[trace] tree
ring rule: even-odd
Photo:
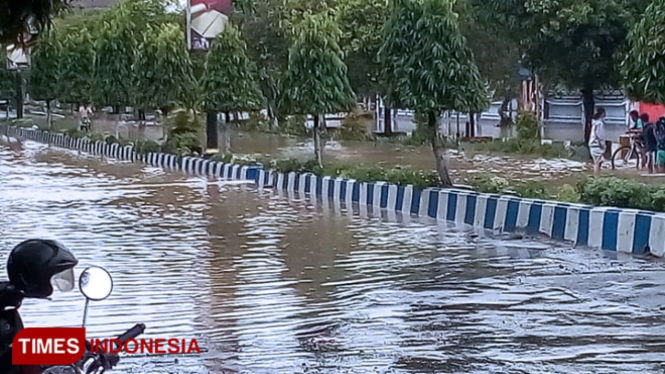
[[[62,40],[61,65],[60,63],[61,79],[60,83],[61,91],[58,97],[59,102],[74,103],[92,103],[94,97],[95,77],[94,67],[96,54],[95,45],[95,25],[101,18],[95,15],[86,14],[82,15],[69,16],[55,26],[59,30],[58,35]]]
[[[248,0],[241,0],[240,7],[233,17],[235,22],[239,25],[242,35],[248,46],[248,54],[257,67],[258,81],[264,97],[266,101],[265,105],[269,119],[273,126],[277,125],[278,119],[277,106],[282,94],[280,90],[279,80],[282,74],[286,71],[289,42],[285,23],[287,8],[282,0],[267,0],[255,2]]]
[[[653,103],[665,104],[665,41],[659,36],[665,34],[665,0],[654,0],[647,8],[643,15],[630,31],[627,38],[628,48],[622,64],[622,73],[624,77],[626,91],[631,98]]]
[[[570,88],[579,88],[583,96],[585,119],[585,141],[588,141],[595,104],[594,90],[608,86],[618,86],[619,76],[617,66],[617,58],[623,47],[632,12],[643,10],[644,1],[616,0],[496,0],[492,1],[474,0],[485,21],[499,33],[510,37],[519,42],[525,57],[525,62],[547,80],[564,84]]]
[[[140,88],[137,92],[134,100],[138,108],[144,110],[148,108],[160,108],[166,117],[172,107],[186,102],[191,103],[195,85],[192,64],[185,43],[186,39],[184,33],[176,23],[159,23],[155,26],[148,25],[148,29],[138,47],[137,55],[145,57],[136,59],[133,68],[136,84]]]
[[[342,0],[337,3],[337,21],[343,33],[340,44],[345,54],[345,61],[349,69],[349,79],[355,92],[360,95],[374,97],[379,95],[385,98],[386,94],[385,87],[380,80],[380,76],[382,67],[378,58],[378,54],[382,41],[382,28],[389,16],[389,0]],[[390,105],[385,105],[384,117],[385,121],[384,131],[387,136],[392,135],[391,110]]]
[[[261,108],[264,101],[262,93],[255,78],[254,68],[246,52],[246,44],[242,41],[239,31],[233,26],[228,26],[214,41],[206,57],[205,68],[200,84],[204,97],[203,101],[206,111],[214,113],[214,130],[216,136],[217,113],[222,111],[226,114],[224,129],[228,131],[229,112],[257,110]],[[225,153],[231,150],[226,148]],[[226,137],[228,145],[228,133]]]
[[[308,14],[295,29],[295,40],[289,49],[288,68],[282,82],[283,92],[280,103],[280,109],[290,114],[309,114],[313,116],[314,122],[314,134],[315,152],[318,163],[322,164],[322,151],[320,141],[320,116],[325,114],[351,110],[355,105],[355,96],[348,79],[346,66],[343,60],[343,53],[338,43],[341,31],[328,12],[314,15]]]
[[[71,0],[0,0],[0,45],[21,43],[23,35],[30,34],[33,27],[39,34],[51,25],[51,17],[67,7]]]
[[[160,24],[169,20],[165,7],[169,4],[159,0],[127,0],[116,5],[110,10],[103,14],[100,21],[99,34],[96,41],[95,69],[96,99],[100,104],[114,106],[118,111],[122,105],[141,105],[140,98],[137,94],[144,88],[139,86],[141,81],[134,69],[139,61],[151,57],[141,55],[140,47],[146,37],[154,37],[149,31],[149,27],[156,27]],[[140,111],[139,117],[143,116]]]
[[[28,91],[34,99],[46,102],[46,110],[48,127],[50,130],[52,126],[51,115],[51,103],[56,100],[61,92],[61,68],[62,44],[57,31],[52,29],[44,36],[40,40],[36,47],[33,51],[31,59],[32,62],[28,82]]]
[[[381,48],[380,54],[385,66],[385,80],[388,85],[391,102],[400,107],[413,109],[427,117],[430,141],[435,158],[441,185],[445,187],[452,187],[452,182],[438,140],[438,119],[444,111],[479,112],[488,106],[488,101],[485,83],[481,77],[465,38],[461,32],[450,0],[393,0],[391,15],[384,28],[384,43]]]

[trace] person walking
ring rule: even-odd
[[[606,150],[605,133],[605,121],[606,113],[604,108],[598,108],[594,116],[593,116],[591,132],[588,145],[594,164],[594,172],[598,173],[600,170]]]
[[[647,169],[649,173],[653,173],[654,167],[656,163],[656,157],[658,149],[658,145],[656,137],[656,128],[655,124],[649,122],[650,119],[648,114],[645,113],[640,116],[640,118],[644,125],[643,130],[643,137],[645,149],[644,149],[646,157],[646,163]]]
[[[92,110],[90,106],[90,104],[80,105],[79,110],[80,130],[83,131],[91,131],[91,120]]]

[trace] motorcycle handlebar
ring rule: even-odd
[[[141,324],[136,325],[118,337],[117,339],[124,345],[125,342],[131,339],[133,339],[140,335],[144,333],[146,327],[145,324]]]

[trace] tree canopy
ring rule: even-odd
[[[20,43],[23,41],[22,35],[30,34],[33,29],[39,33],[41,33],[50,26],[52,17],[60,11],[67,7],[71,0],[0,0],[0,45],[4,45]]]
[[[342,32],[327,12],[314,15],[307,15],[295,31],[296,36],[293,45],[289,48],[288,67],[282,82],[283,93],[281,97],[280,108],[290,114],[323,114],[351,110],[355,105],[355,95],[352,89],[347,76],[347,69],[343,59],[343,53],[338,43]]]
[[[648,7],[642,16],[629,33],[627,38],[628,46],[622,66],[622,72],[625,79],[625,85],[628,95],[634,99],[655,103],[665,104],[665,39],[661,36],[665,34],[665,0],[654,0]]]
[[[204,107],[208,110],[226,112],[241,110],[255,110],[262,108],[263,100],[261,91],[257,83],[254,66],[246,53],[246,45],[241,38],[240,34],[235,27],[231,26],[225,29],[214,41],[206,57],[205,70],[200,83],[203,96]]]
[[[437,116],[446,111],[480,112],[489,105],[485,83],[479,72],[465,38],[460,31],[457,21],[457,14],[453,12],[452,3],[448,0],[394,0],[394,7],[384,29],[384,42],[380,52],[385,67],[384,79],[390,90],[390,97],[397,107],[410,108],[423,113],[434,112]]]

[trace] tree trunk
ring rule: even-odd
[[[466,134],[469,136],[467,137],[474,138],[475,136],[475,125],[476,127],[475,118],[475,113],[469,113],[469,122],[470,134]]]
[[[225,111],[227,112],[224,112],[225,119],[225,123],[227,123],[227,125],[230,121],[230,115],[229,111]]]
[[[445,188],[449,188],[453,186],[445,161],[439,145],[438,138],[438,122],[436,116],[434,112],[428,112],[428,125],[429,135],[433,152],[436,160],[436,166],[440,181],[440,186]]]
[[[384,108],[384,136],[389,137],[393,135],[392,126],[392,112],[391,107],[390,107],[386,105]]]
[[[318,114],[314,114],[313,117],[314,124],[313,129],[314,146],[315,150],[315,156],[317,161],[320,166],[322,166],[322,151],[321,147],[320,128],[320,117]]]
[[[595,103],[592,86],[582,89],[583,101],[584,113],[585,117],[584,136],[584,140],[586,145],[588,146],[592,125],[592,121],[595,109]]]
[[[51,102],[52,101],[48,100],[46,102],[46,108],[47,122],[48,130],[51,131],[52,129],[52,125],[51,106]]]
[[[222,125],[222,131],[224,142],[224,148],[223,153],[226,154],[230,154],[231,152],[230,126],[231,121],[230,114],[227,110],[226,112],[224,112],[225,119],[223,124]]]
[[[267,107],[267,113],[270,125],[272,128],[276,128],[278,125],[278,121],[277,116],[274,109],[272,105],[268,104]]]
[[[217,112],[213,111],[209,111],[205,114],[207,115],[206,120],[206,125],[207,141],[206,145],[207,149],[218,149],[218,129]]]

